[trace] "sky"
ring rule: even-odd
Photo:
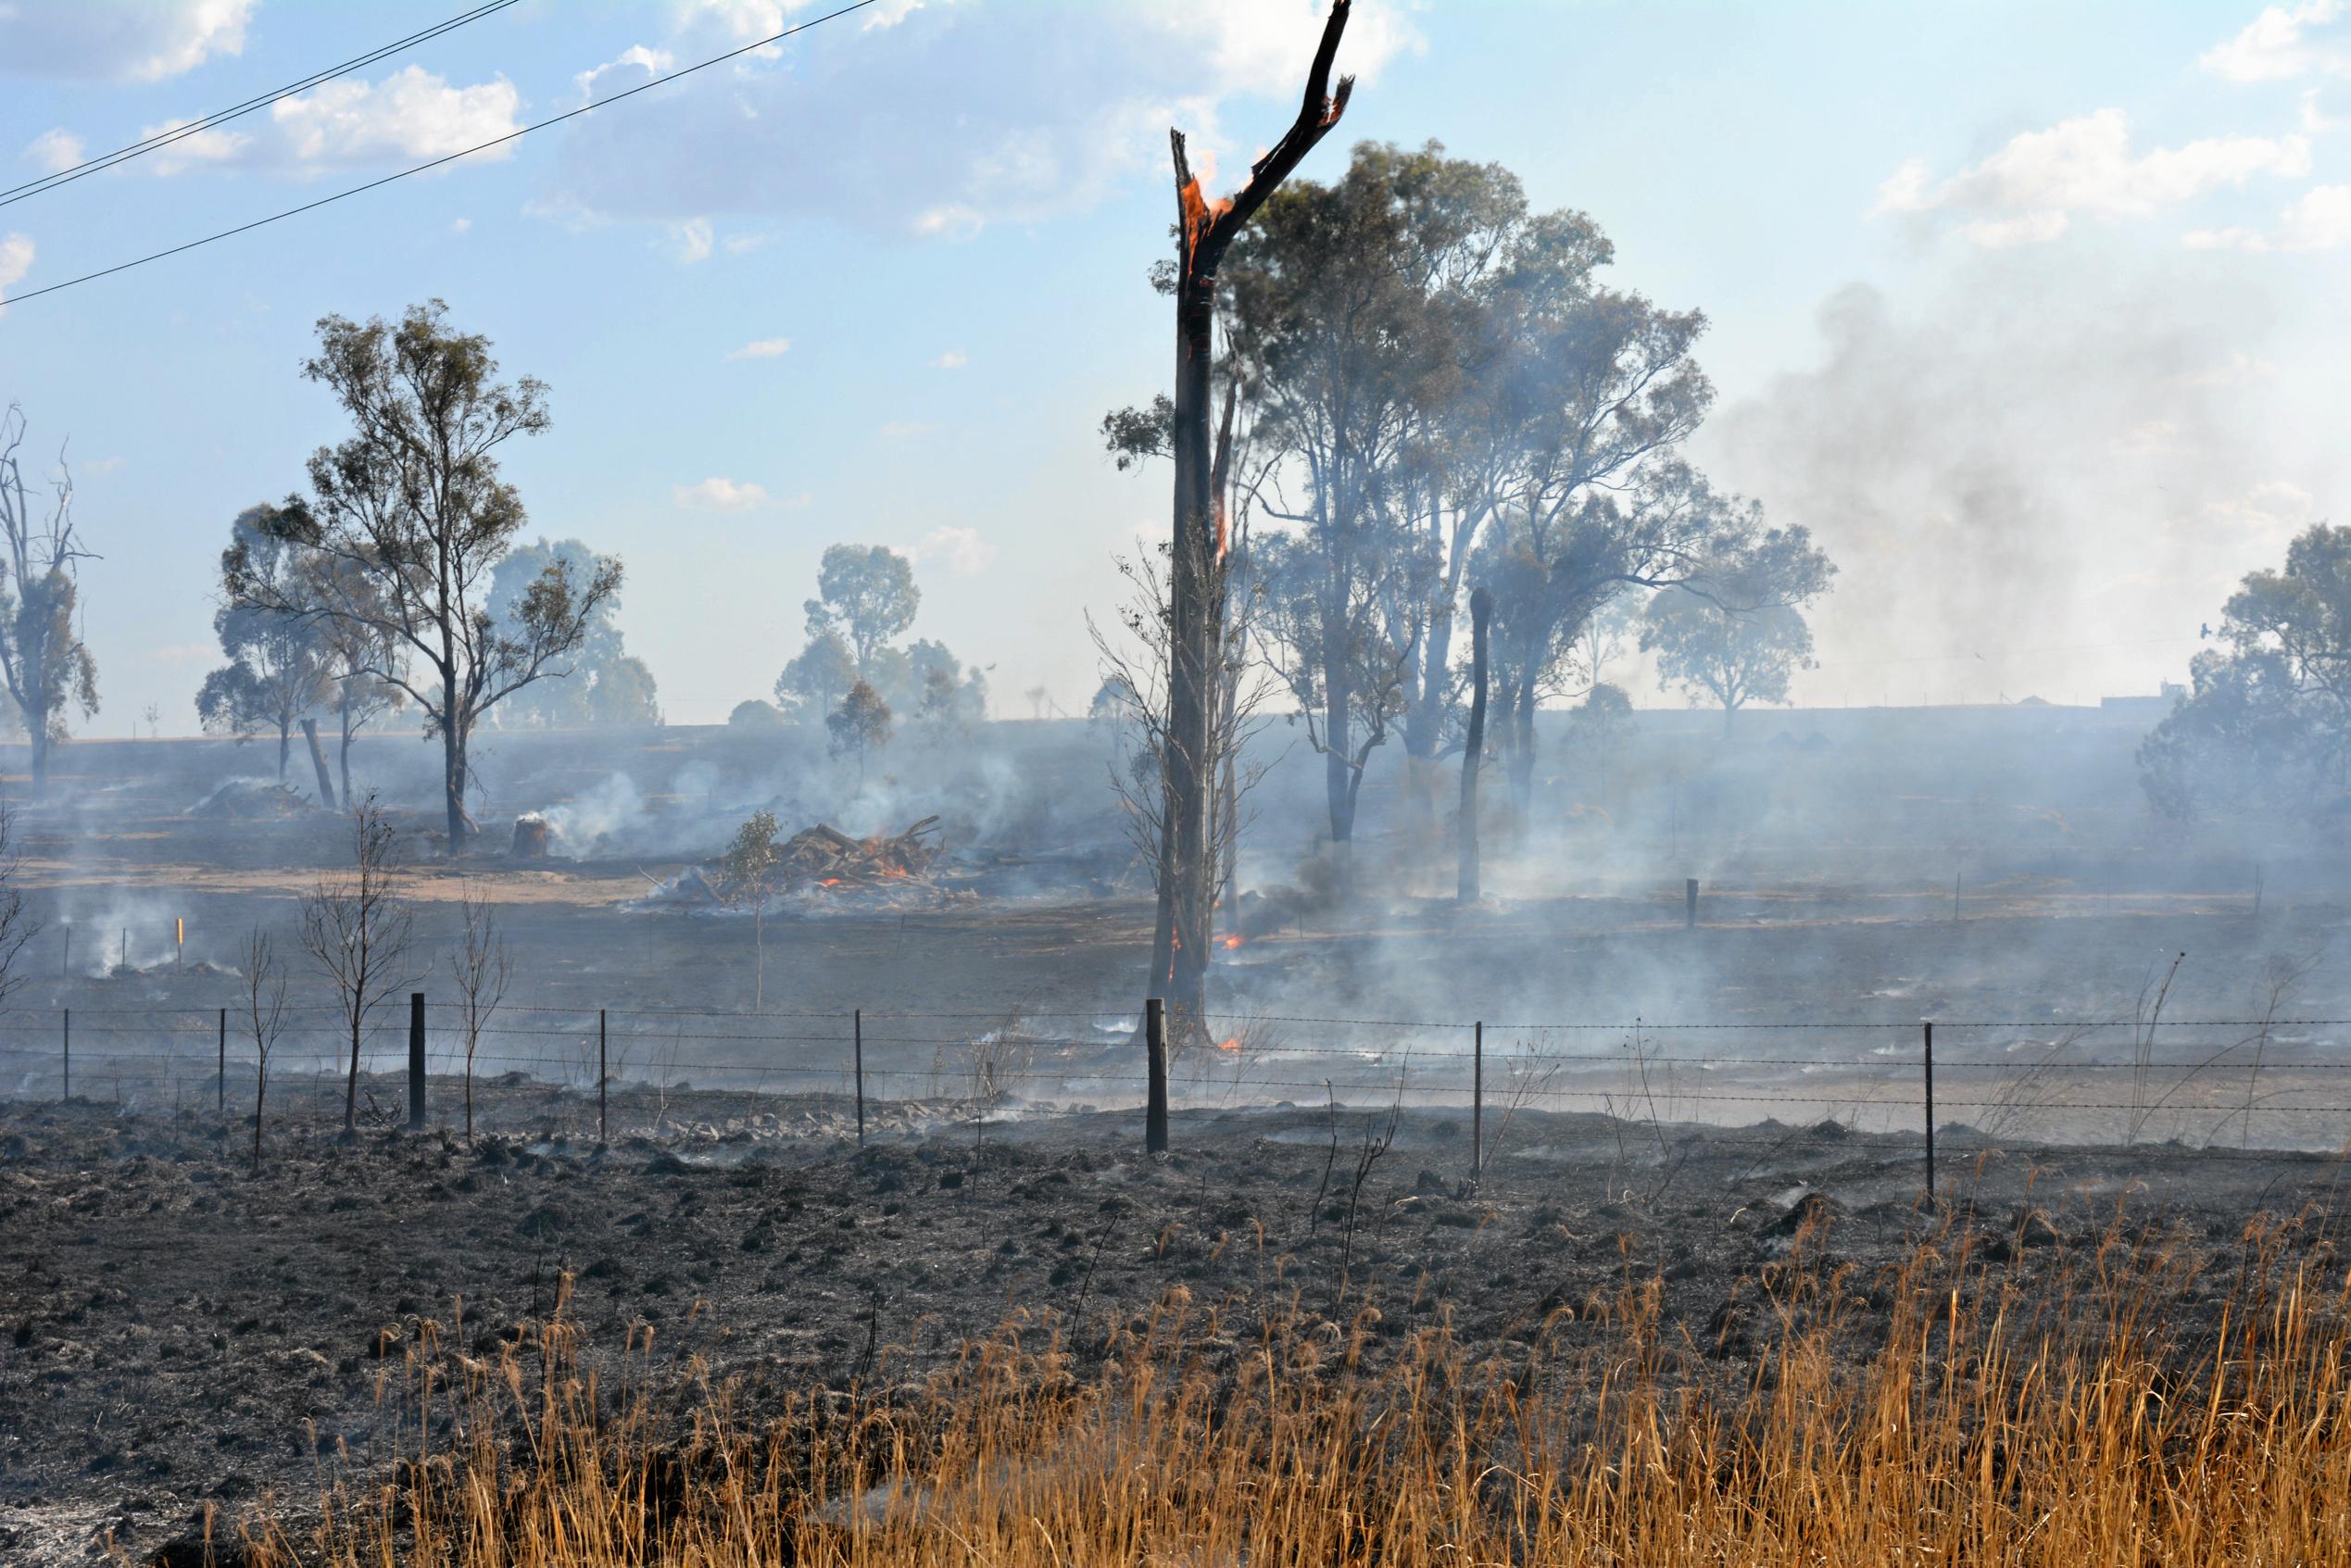
[[[625,562],[621,626],[655,673],[671,722],[711,722],[769,688],[794,651],[823,547],[845,539],[909,550],[924,596],[915,629],[987,668],[999,714],[1026,716],[1034,688],[1079,711],[1100,678],[1084,621],[1120,601],[1116,560],[1164,532],[1167,472],[1118,473],[1100,449],[1100,415],[1166,387],[1172,324],[1147,270],[1169,247],[1168,127],[1187,130],[1220,188],[1289,123],[1319,21],[1306,0],[882,0],[783,43],[421,175],[208,246],[34,299],[24,295],[455,152],[823,14],[824,0],[522,1],[350,75],[115,169],[0,207],[0,401],[21,404],[43,465],[66,443],[89,560],[82,591],[105,705],[85,734],[192,733],[194,692],[219,657],[210,631],[217,558],[238,510],[298,487],[306,454],[345,433],[328,395],[298,373],[321,315],[389,316],[431,296],[551,391],[552,428],[507,452],[536,535],[580,538]],[[1726,4],[1361,0],[1340,56],[1361,80],[1344,121],[1301,173],[1333,178],[1354,140],[1427,141],[1515,170],[1537,206],[1587,210],[1616,243],[1616,284],[1710,317],[1700,354],[1720,397],[1691,454],[1717,481],[1811,528],[1841,567],[1796,696],[1808,704],[2093,699],[2179,678],[2232,583],[2337,505],[2345,474],[2337,411],[2351,406],[2351,3]],[[0,186],[12,185],[300,79],[457,15],[463,0],[0,0]],[[1642,704],[1678,703],[1631,660],[1612,674]]]

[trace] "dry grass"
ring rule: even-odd
[[[2232,1278],[2206,1282],[2165,1238],[2116,1233],[2031,1264],[1983,1263],[1967,1232],[1947,1227],[1882,1276],[1834,1264],[1816,1230],[1753,1277],[1754,1339],[1745,1359],[1719,1360],[1707,1333],[1663,1323],[1654,1283],[1630,1277],[1476,1358],[1441,1327],[1396,1336],[1368,1308],[1346,1324],[1294,1313],[1245,1326],[1176,1290],[1150,1314],[1071,1349],[1050,1321],[1013,1321],[928,1381],[854,1395],[814,1391],[754,1413],[727,1387],[657,1379],[647,1330],[599,1377],[561,1309],[493,1363],[444,1351],[430,1326],[387,1375],[386,1401],[403,1410],[403,1456],[383,1485],[331,1486],[312,1524],[241,1526],[250,1562],[547,1568],[627,1563],[1384,1564],[2059,1564],[2326,1563],[2351,1561],[2351,1423],[2345,1420],[2351,1288],[2326,1247],[2283,1225],[2256,1229]]]

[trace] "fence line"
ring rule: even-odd
[[[426,1082],[470,1076],[476,1085],[595,1098],[600,1137],[610,1094],[855,1095],[861,1130],[869,1082],[885,1099],[938,1101],[982,1123],[1024,1098],[1049,1108],[1157,1097],[1162,1083],[1193,1106],[1391,1102],[1468,1107],[1478,1128],[1487,1104],[1590,1110],[1631,1121],[1704,1126],[1708,1145],[1772,1147],[1775,1138],[1742,1138],[1712,1107],[1747,1115],[1843,1118],[1858,1131],[1923,1135],[1930,1184],[1936,1118],[1949,1113],[1996,1137],[2040,1120],[2127,1115],[2127,1145],[2204,1123],[2203,1158],[2224,1133],[2339,1148],[2351,1112],[2338,1074],[2351,1069],[2342,1038],[2281,1037],[2293,1031],[2351,1029],[2351,1019],[2047,1019],[2030,1021],[1741,1021],[1488,1023],[1212,1012],[1186,1049],[1175,1049],[1159,1009],[854,1011],[603,1009],[548,1003],[501,1005],[466,1051],[460,1003],[425,998],[413,1015],[393,1001],[361,1020],[358,1071],[371,1082],[409,1070],[412,1107]],[[229,1008],[74,1008],[69,1080],[66,1010],[0,1008],[0,1101],[94,1100],[94,1085],[127,1108],[199,1094],[226,1113],[233,1091],[251,1084],[258,1055]],[[272,1080],[315,1107],[353,1073],[348,1014],[328,1004],[300,1004],[270,1058]],[[1822,1039],[1842,1033],[1854,1050],[1806,1055],[1691,1051],[1683,1036]],[[1617,1035],[1615,1047],[1576,1051],[1551,1047],[1600,1033]],[[1959,1098],[1933,1094],[1934,1069],[1961,1073]],[[1738,1083],[1740,1073],[1775,1074],[1769,1083]],[[1820,1077],[1817,1089],[1783,1076]],[[2065,1141],[2093,1142],[2076,1126]]]

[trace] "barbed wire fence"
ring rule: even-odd
[[[2222,1158],[2275,1150],[2341,1151],[2351,1130],[2351,1054],[2341,1047],[2351,1021],[2319,1018],[1708,1022],[1449,1021],[1220,1011],[1172,1032],[1155,1007],[1051,1012],[1015,1004],[973,1010],[730,1011],[502,1004],[480,1034],[469,1063],[459,1003],[418,995],[371,1015],[358,1039],[358,1088],[371,1126],[453,1126],[463,1084],[496,1101],[496,1125],[598,1141],[707,1131],[815,1107],[862,1139],[870,1114],[925,1124],[1069,1111],[1142,1109],[1149,1145],[1166,1147],[1166,1109],[1429,1107],[1468,1111],[1470,1173],[1483,1172],[1528,1111],[1579,1111],[1711,1145],[1770,1144],[1790,1127],[1833,1122],[1842,1130],[1915,1142],[1931,1186],[1938,1128],[1963,1128],[1980,1139],[2122,1146],[2140,1158]],[[207,1114],[250,1127],[257,1053],[236,1008],[0,1009],[0,1101],[119,1109],[124,1113]],[[266,1120],[284,1128],[340,1125],[353,1063],[348,1019],[331,1004],[295,1004],[270,1055]]]

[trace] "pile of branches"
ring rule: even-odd
[[[766,882],[785,887],[865,884],[925,874],[937,852],[937,846],[927,841],[940,821],[937,815],[922,819],[902,833],[857,839],[823,823],[804,830],[779,846]]]

